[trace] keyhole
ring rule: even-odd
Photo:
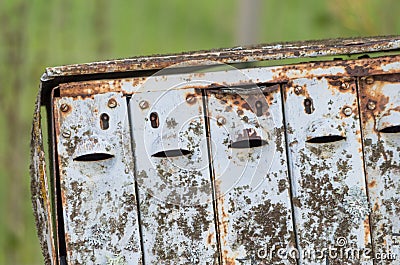
[[[107,130],[109,127],[109,118],[108,114],[104,113],[102,115],[101,113],[100,120],[100,126],[102,130]]]
[[[311,98],[306,98],[304,101],[305,112],[308,114],[311,114],[314,110],[314,108],[313,103]]]
[[[150,115],[150,120],[152,128],[158,128],[159,126],[159,121],[158,114],[156,112],[152,112]]]
[[[255,105],[256,109],[256,114],[259,118],[260,115],[261,117],[263,113],[262,109],[263,105],[261,101],[256,101]]]

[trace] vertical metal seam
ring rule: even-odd
[[[369,193],[368,184],[367,169],[365,157],[364,141],[363,124],[363,118],[361,106],[360,102],[361,100],[360,96],[361,94],[361,82],[360,84],[361,78],[357,77],[355,82],[356,88],[357,103],[359,119],[360,133],[361,141],[362,155],[364,175],[366,193],[368,204],[369,210],[371,210],[371,203]],[[373,238],[372,231],[373,229],[371,221],[372,217],[372,212],[369,212],[368,217],[369,228],[370,232],[370,236],[372,253],[375,255],[375,251],[373,242]],[[377,264],[373,258],[372,260],[372,264]]]
[[[57,256],[58,264],[67,264],[67,255],[68,257],[66,242],[65,237],[65,233],[64,212],[62,202],[61,194],[60,171],[58,149],[58,145],[56,137],[56,133],[55,128],[56,118],[59,115],[53,115],[52,131],[53,131],[55,141],[54,150],[54,158],[58,159],[54,159],[55,165],[54,169],[55,187],[55,200],[57,220],[56,235],[57,233],[57,247],[58,251]],[[55,113],[56,110],[54,104],[53,99],[51,103],[52,112]],[[54,99],[54,90],[52,90],[51,98]],[[63,253],[66,256],[62,256]]]
[[[295,217],[295,208],[293,202],[292,179],[291,168],[292,170],[291,163],[291,159],[289,153],[289,146],[288,133],[286,120],[285,103],[285,99],[284,95],[287,84],[280,84],[281,103],[282,111],[283,123],[285,134],[284,133],[285,145],[286,160],[287,166],[287,174],[289,181],[289,195],[292,213],[293,233],[294,233],[296,249],[299,250],[298,236],[297,233]],[[296,265],[300,265],[299,260],[300,260],[297,256],[296,259]]]
[[[142,265],[146,264],[145,261],[144,241],[143,236],[142,226],[142,222],[140,210],[140,206],[139,187],[137,182],[136,165],[135,153],[134,144],[133,131],[131,130],[132,126],[131,126],[133,123],[132,114],[130,110],[130,97],[126,97],[127,108],[128,116],[128,123],[129,127],[130,141],[132,156],[134,168],[133,170],[134,182],[135,192],[136,202],[137,212],[138,224],[139,236],[142,260]]]
[[[212,148],[211,141],[211,134],[209,121],[208,114],[208,104],[207,95],[205,90],[201,90],[202,93],[203,111],[206,135],[207,151],[209,166],[209,172],[211,180],[212,195],[214,215],[214,221],[216,232],[216,236],[215,234],[217,247],[218,263],[221,265],[223,264],[222,259],[222,247],[220,239],[219,216],[218,209],[217,196],[217,192],[216,188],[214,168],[213,164],[211,146]]]
[[[51,226],[55,225],[52,230],[54,235],[52,235],[55,253],[55,264],[59,264],[58,259],[59,259],[58,255],[59,251],[58,242],[59,241],[57,225],[58,220],[57,217],[57,211],[56,180],[57,174],[56,174],[58,166],[56,168],[57,163],[56,160],[56,138],[54,122],[55,117],[54,116],[54,88],[51,93],[51,99],[49,103],[45,105],[46,110],[47,130],[48,138],[47,148],[49,159],[49,172],[48,172],[50,176],[49,185],[50,204],[52,217],[51,218]],[[55,148],[50,148],[54,146]]]

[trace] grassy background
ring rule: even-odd
[[[341,37],[398,34],[400,30],[400,21],[397,16],[400,9],[400,0],[340,0],[332,1],[310,0],[264,0],[203,0],[199,1],[177,0],[151,0],[147,1],[131,0],[55,0],[51,1],[37,0],[0,0],[0,216],[0,264],[43,264],[36,233],[31,207],[29,185],[29,151],[30,131],[33,108],[40,77],[46,66],[51,66],[158,53],[166,53],[234,46],[242,44]]]

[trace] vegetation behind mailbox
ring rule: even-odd
[[[258,11],[258,29],[254,29],[254,39],[238,38],[238,30],[243,20],[239,19],[239,4],[232,4],[232,0],[191,2],[181,1],[65,1],[54,1],[50,4],[46,1],[5,0],[0,2],[0,15],[2,26],[0,32],[0,77],[2,81],[0,89],[0,162],[0,208],[3,213],[0,224],[0,264],[42,264],[42,258],[39,250],[29,197],[28,164],[28,150],[31,115],[39,77],[46,66],[92,61],[108,58],[118,58],[156,53],[165,53],[241,45],[244,41],[254,43],[303,39],[318,39],[336,36],[398,34],[400,25],[395,12],[390,11],[398,9],[399,4],[397,0],[381,1],[374,0],[362,1],[308,1],[312,4],[303,4],[297,1],[276,1],[262,4]]]
[[[263,45],[116,60],[47,68],[41,80],[32,133],[32,198],[39,236],[46,264],[105,264],[116,260],[128,264],[243,264],[321,264],[373,264],[377,262],[397,264],[400,257],[398,217],[400,184],[397,180],[400,170],[398,158],[400,65],[399,55],[400,37],[358,38]],[[47,112],[47,133],[51,144],[48,150],[50,167],[47,171],[40,120],[41,105]],[[282,64],[286,59],[301,59],[305,62],[296,64]],[[309,62],[311,56],[321,60]]]

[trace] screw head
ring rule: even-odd
[[[376,107],[376,102],[371,100],[369,100],[367,104],[367,108],[370,110],[374,110]]]
[[[69,105],[64,103],[62,105],[61,103],[60,110],[63,112],[67,112],[69,109]]]
[[[371,76],[367,77],[365,80],[366,84],[370,85],[374,83],[374,78]]]
[[[142,109],[147,109],[149,107],[149,103],[147,101],[143,100],[139,102],[139,107]]]
[[[244,111],[240,109],[238,111],[237,109],[237,114],[241,116],[242,115],[244,114]]]
[[[341,89],[346,90],[348,90],[350,87],[349,83],[345,82],[344,81],[341,85]]]
[[[191,94],[187,96],[186,99],[187,103],[192,104],[196,101],[196,97],[193,95]]]
[[[296,86],[294,89],[295,94],[298,95],[302,93],[303,89],[301,86]]]
[[[220,117],[217,118],[217,124],[220,126],[225,124],[226,122],[226,121],[225,117],[220,116]]]
[[[71,136],[71,132],[69,130],[65,130],[64,132],[63,130],[62,136],[65,138],[70,138]]]
[[[344,107],[343,113],[347,116],[351,116],[353,112],[354,111],[350,108],[352,107],[346,107],[345,109]]]
[[[113,108],[117,107],[117,101],[113,98],[111,98],[108,102],[108,104],[107,104],[109,108]]]

